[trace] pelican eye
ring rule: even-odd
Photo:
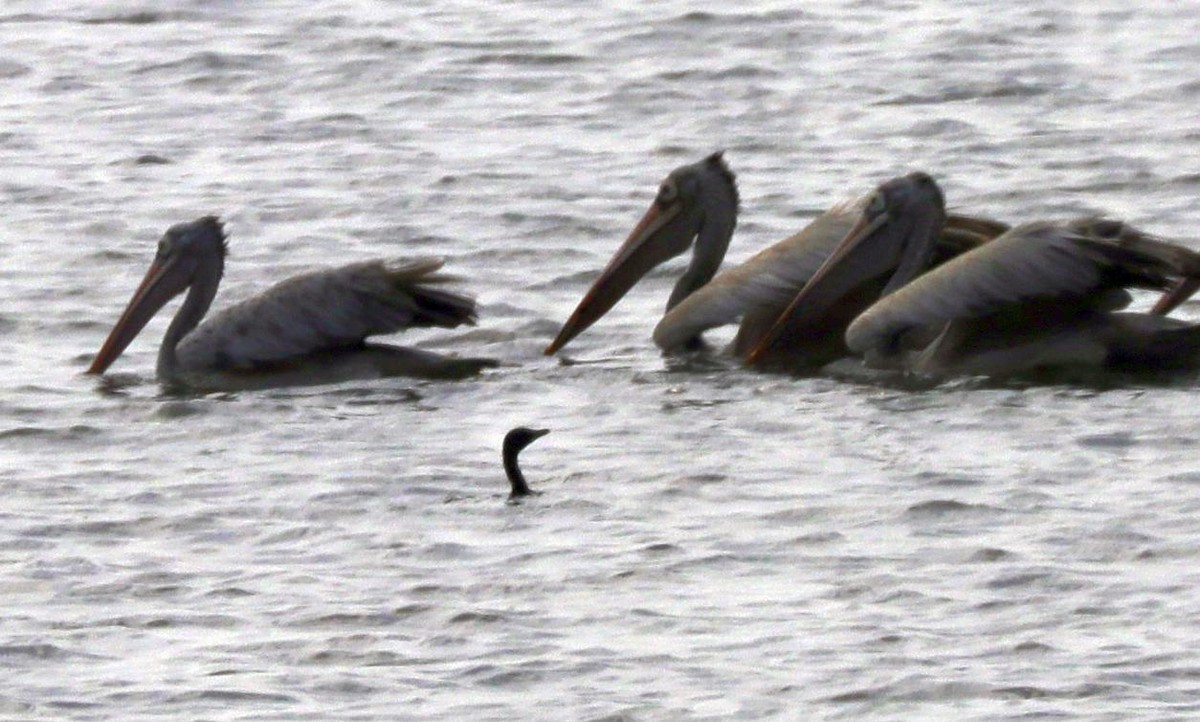
[[[158,242],[157,253],[158,256],[165,256],[170,252],[172,245],[171,241],[168,237],[164,237]]]
[[[658,202],[663,203],[672,203],[678,196],[678,188],[674,182],[667,180],[662,183],[659,189],[657,197]]]
[[[883,213],[886,211],[887,205],[886,200],[882,193],[875,192],[868,202],[866,210],[870,215],[878,215]]]

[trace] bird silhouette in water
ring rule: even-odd
[[[521,451],[537,439],[549,433],[550,429],[536,429],[525,427],[518,427],[509,431],[504,438],[502,453],[504,468],[511,485],[511,492],[509,498],[509,503],[517,503],[520,498],[541,493],[530,489],[518,464],[518,456]]]

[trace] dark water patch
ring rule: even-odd
[[[585,718],[582,722],[638,722],[643,719],[644,708],[640,707],[637,707],[610,713],[605,713],[598,717]]]
[[[0,712],[7,714],[26,714],[34,712],[38,706],[32,703],[0,695]]]
[[[799,525],[812,523],[826,519],[830,511],[824,507],[792,507],[769,512],[760,516],[763,521],[772,525],[781,524]]]
[[[1187,173],[1173,177],[1169,181],[1170,183],[1188,187],[1200,186],[1200,173]],[[1200,94],[1200,81],[1197,81],[1197,93]]]
[[[205,593],[203,597],[234,599],[255,596],[256,592],[237,586],[227,586],[211,590]]]
[[[137,156],[126,162],[136,166],[144,166],[165,165],[172,164],[174,161],[162,155],[148,153]]]
[[[1052,574],[1045,572],[1029,572],[1003,575],[996,577],[986,583],[987,588],[996,590],[1046,586],[1053,578]]]
[[[144,10],[132,12],[98,16],[81,19],[79,23],[87,25],[123,25],[136,26],[178,21],[192,19],[191,15],[179,12],[160,12]]]
[[[1016,558],[1016,555],[1006,550],[997,548],[983,548],[975,552],[970,556],[969,561],[973,562],[988,563],[1003,561],[1008,561]]]
[[[246,623],[244,619],[222,614],[198,614],[194,615],[171,615],[167,616],[147,615],[129,615],[98,621],[89,625],[99,627],[108,626],[112,627],[147,630],[154,629],[180,629],[185,628],[208,629],[233,629],[242,626]]]
[[[136,574],[130,577],[128,581],[132,584],[143,585],[172,585],[181,584],[193,579],[193,575],[189,573],[180,573],[164,571],[155,571]]]
[[[94,84],[74,75],[63,75],[51,79],[40,86],[39,91],[50,96],[73,93],[90,90],[96,87]]]
[[[0,645],[0,661],[6,661],[10,663],[18,663],[32,661],[59,661],[78,658],[93,659],[102,659],[99,655],[73,651],[51,644],[14,644]]]
[[[411,60],[430,51],[433,45],[414,38],[392,37],[381,35],[357,35],[333,41],[324,47],[335,57],[347,57],[365,55],[385,55],[389,57],[400,55]]]
[[[487,686],[508,686],[518,684],[528,684],[538,681],[543,678],[543,674],[538,671],[527,669],[514,669],[492,664],[481,664],[465,668],[459,675],[474,681],[472,683]]]
[[[869,688],[863,688],[841,693],[825,698],[825,701],[836,704],[855,704],[869,702],[881,698],[886,692],[887,687],[871,687]]]
[[[58,710],[80,712],[94,710],[103,707],[101,703],[93,701],[58,699],[50,699],[43,703],[45,707]]]
[[[799,536],[792,540],[793,544],[801,546],[813,546],[836,543],[846,540],[846,536],[840,532],[834,531],[816,532]]]
[[[115,262],[115,265],[126,265],[129,261],[140,260],[145,260],[145,253],[140,249],[126,250],[122,247],[107,247],[87,252],[86,259],[104,262]],[[107,327],[112,322],[104,322],[81,320],[76,322],[74,327],[83,329],[103,327]],[[124,233],[126,229],[115,225],[111,228],[113,233]]]
[[[392,609],[391,614],[398,619],[402,619],[414,617],[434,611],[437,608],[433,605],[418,603],[410,603]]]
[[[134,519],[116,520],[101,520],[82,522],[38,525],[27,528],[21,532],[24,536],[49,538],[66,538],[78,536],[124,539],[135,536],[158,521],[157,517],[142,516]]]
[[[987,697],[993,693],[993,688],[981,683],[950,681],[940,681],[914,676],[892,684],[863,688],[830,697],[826,701],[840,704],[874,702],[949,702]]]
[[[33,23],[60,22],[60,17],[35,13],[15,13],[7,15],[0,16],[0,24],[20,24]]]
[[[258,70],[279,60],[278,56],[270,54],[241,54],[207,51],[191,54],[179,60],[145,65],[133,70],[135,74],[151,73],[177,70],[206,72],[236,70]]]
[[[167,598],[180,596],[191,591],[190,587],[183,585],[157,585],[143,588],[135,588],[132,595],[137,598]]]
[[[572,54],[556,53],[539,53],[515,52],[513,53],[484,53],[470,58],[467,62],[474,65],[505,65],[519,67],[544,67],[567,66],[583,63],[587,61],[586,57]]]
[[[951,488],[970,488],[982,486],[986,484],[985,480],[977,478],[955,476],[928,470],[917,472],[916,477],[917,481],[928,482],[933,486]]]
[[[669,19],[666,24],[695,28],[700,27],[710,27],[723,33],[729,32],[733,27],[755,29],[815,21],[817,16],[799,9],[786,9],[784,10],[768,10],[757,12],[731,12],[719,13],[707,11],[690,11]]]
[[[932,603],[940,601],[913,589],[899,589],[876,595],[874,602],[881,604],[890,604],[900,602],[925,602],[920,606],[927,609]]]
[[[32,135],[10,131],[0,131],[0,148],[14,150],[31,150],[36,149],[37,145]]]
[[[1200,681],[1200,667],[1194,666],[1186,666],[1184,667],[1169,667],[1150,670],[1148,674],[1151,678],[1177,681],[1181,681],[1195,682]]]
[[[7,195],[12,203],[37,205],[48,204],[67,205],[68,201],[76,194],[71,190],[65,187],[21,185],[13,183],[0,184],[0,194]]]
[[[314,691],[326,695],[349,697],[357,699],[383,691],[380,687],[353,680],[338,680],[319,684],[313,687]]]
[[[293,543],[319,534],[319,530],[312,526],[299,526],[272,533],[258,540],[256,544],[261,546],[286,545],[290,545]]]
[[[472,625],[486,625],[504,621],[506,618],[502,613],[476,610],[457,613],[448,620],[449,624],[457,625],[461,624]]]
[[[345,139],[368,138],[372,133],[372,126],[364,116],[350,113],[339,113],[294,121],[280,126],[256,138],[260,140],[280,142],[307,142]]]
[[[225,704],[291,704],[299,702],[299,698],[281,693],[268,693],[221,689],[207,689],[186,692],[168,697],[165,701],[171,704],[188,704],[202,702]]]
[[[660,82],[628,81],[621,84],[600,99],[600,103],[607,106],[626,106],[629,110],[640,118],[655,117],[690,102],[700,103],[700,88],[693,88],[691,84],[678,83],[667,86]]]
[[[942,137],[960,139],[978,134],[978,129],[971,123],[950,119],[931,119],[917,122],[909,128],[909,133],[915,137],[924,138]]]
[[[1010,687],[999,687],[994,690],[994,695],[1003,698],[1011,698],[1025,700],[1041,699],[1054,696],[1054,694],[1048,690],[1039,687],[1029,686],[1012,686]]]
[[[32,72],[32,68],[17,62],[0,58],[0,80],[7,80],[21,77]]]
[[[682,549],[676,545],[664,542],[660,542],[647,545],[643,547],[641,551],[645,554],[651,556],[662,556],[682,551]]]
[[[41,551],[53,548],[57,542],[56,540],[42,541],[31,539],[19,539],[0,539],[0,551],[26,552]]]
[[[393,667],[418,665],[427,663],[432,660],[384,651],[355,652],[337,649],[330,649],[316,652],[303,659],[303,662],[311,665],[357,667]]]
[[[1057,651],[1054,647],[1040,642],[1032,641],[1026,641],[1016,645],[1011,649],[1015,653],[1023,654],[1038,653],[1047,653]]]
[[[985,513],[994,513],[1001,510],[987,505],[966,503],[955,500],[945,500],[940,499],[922,502],[911,506],[905,511],[905,515],[911,518],[921,518],[957,516]]]
[[[651,151],[651,154],[657,157],[670,158],[685,158],[689,159],[703,155],[705,151],[685,146],[673,145],[668,144],[658,146]]]
[[[70,596],[84,599],[91,598],[99,600],[116,598],[128,594],[133,585],[126,581],[118,582],[105,582],[97,584],[80,586],[73,589]]]
[[[340,612],[312,617],[288,623],[288,627],[319,628],[336,628],[363,629],[392,627],[402,622],[404,618],[390,612],[358,613]]]
[[[206,674],[205,676],[210,678],[219,677],[228,677],[237,676],[245,673],[245,670],[231,669],[216,669]]]
[[[544,281],[532,283],[528,286],[529,290],[538,291],[552,291],[561,292],[564,287],[582,287],[591,284],[598,276],[601,269],[597,268],[554,277]],[[566,250],[561,253],[565,256],[579,258],[592,258],[592,255],[577,251]]]
[[[937,91],[922,94],[906,93],[872,103],[878,106],[918,106],[981,100],[1023,100],[1042,96],[1054,92],[1055,88],[1045,85],[1014,81],[995,85],[961,86],[950,85]]]
[[[1087,448],[1123,450],[1138,444],[1138,438],[1134,433],[1126,431],[1078,436],[1073,439],[1077,445]]]
[[[1068,184],[1061,187],[1061,191],[1083,196],[1113,193],[1124,191],[1144,191],[1147,186],[1157,185],[1162,181],[1152,174],[1144,172],[1140,172],[1121,178],[1114,178],[1112,171],[1088,181],[1075,184]],[[1094,213],[1097,211],[1090,209],[1085,209],[1085,213]]]
[[[727,553],[714,553],[690,558],[675,562],[666,566],[665,569],[672,571],[680,571],[692,569],[711,569],[716,570],[728,568],[743,560],[738,555]]]
[[[740,81],[761,78],[775,78],[781,75],[778,71],[754,65],[739,65],[728,68],[715,70],[703,69],[672,70],[659,73],[656,77],[667,82],[679,82],[688,81],[709,82],[725,80],[735,80]]]
[[[541,671],[514,669],[500,671],[490,675],[483,675],[478,679],[478,683],[484,686],[497,687],[534,684],[547,677]]]

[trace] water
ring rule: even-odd
[[[539,353],[644,209],[665,172],[722,147],[739,176],[744,210],[729,258],[735,262],[795,230],[826,206],[899,173],[922,168],[937,176],[953,206],[1013,221],[1101,211],[1190,242],[1200,177],[1195,166],[1200,20],[1187,3],[803,3],[756,2],[704,13],[684,4],[262,2],[10,0],[0,14],[0,196],[6,213],[0,252],[0,490],[0,717],[7,719],[955,719],[1189,720],[1200,714],[1200,692],[1195,379],[1089,386],[954,382],[933,389],[753,374],[724,363],[663,360],[648,338],[682,261],[654,274],[568,350],[572,366]],[[228,220],[233,248],[219,305],[302,269],[384,255],[441,254],[483,305],[477,330],[411,334],[432,348],[503,358],[505,367],[467,383],[388,381],[243,394],[167,397],[153,381],[154,353],[167,319],[153,322],[102,383],[80,375],[128,298],[166,226],[213,211]],[[508,507],[498,448],[505,430],[522,423],[554,429],[522,456],[527,475],[544,496]]]

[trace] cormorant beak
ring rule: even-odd
[[[117,322],[86,372],[88,374],[102,374],[121,354],[156,313],[170,300],[187,288],[189,278],[184,265],[180,263],[180,256],[174,256],[164,260],[155,259]]]
[[[686,251],[690,246],[696,231],[681,213],[685,206],[678,200],[663,205],[656,199],[583,298],[556,337],[544,350],[545,355],[552,355],[606,314],[626,293],[654,267]]]

